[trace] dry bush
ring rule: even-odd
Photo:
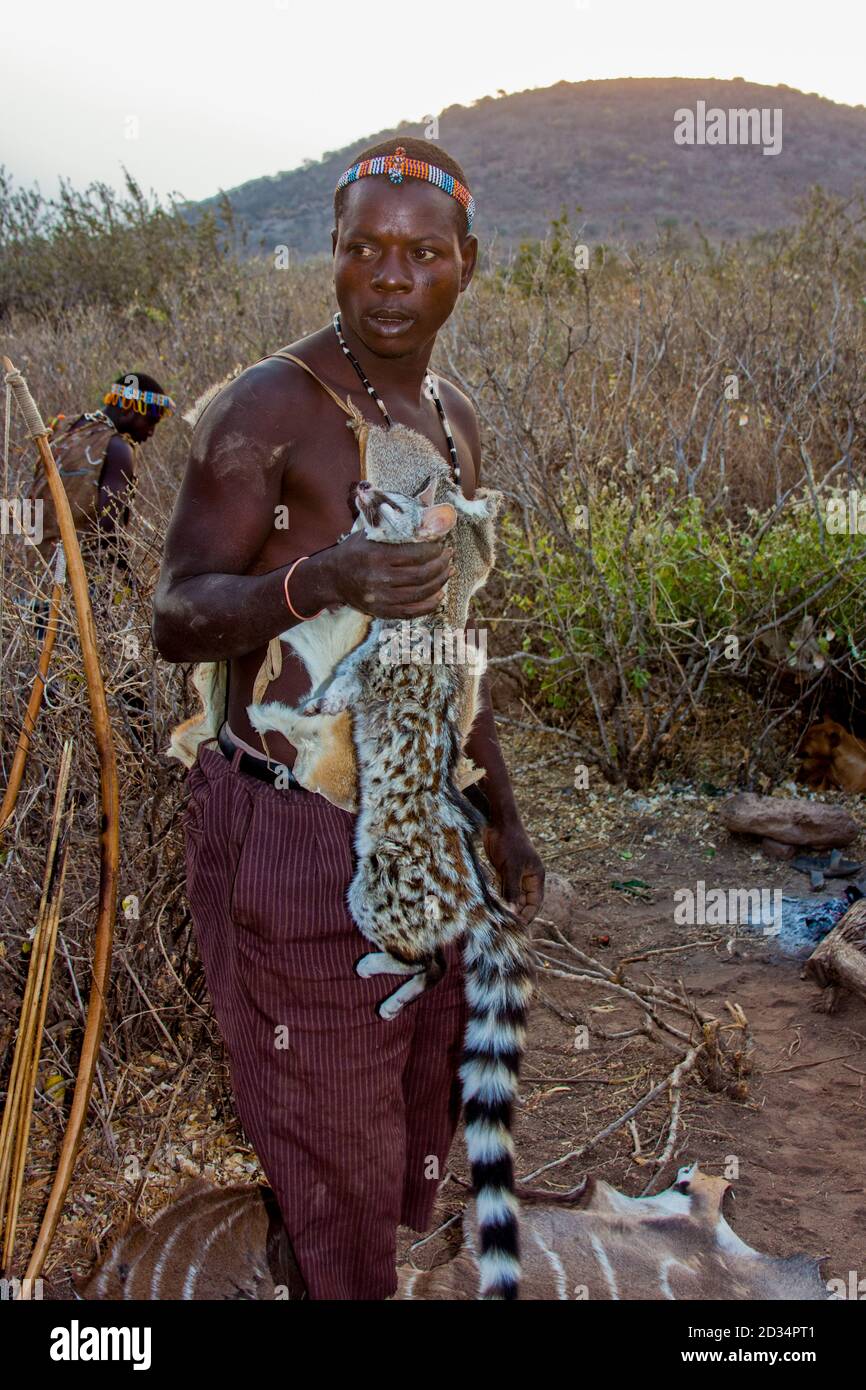
[[[866,549],[860,535],[829,535],[824,514],[829,497],[862,488],[866,347],[862,290],[866,265],[862,208],[815,194],[797,227],[751,243],[687,253],[670,240],[622,253],[596,247],[587,272],[575,270],[561,220],[548,241],[476,283],[440,341],[445,368],[473,398],[484,425],[486,476],[510,494],[516,525],[507,533],[510,576],[495,616],[509,671],[521,647],[532,653],[522,690],[540,712],[545,702],[574,742],[576,753],[611,781],[640,786],[667,755],[677,733],[694,725],[707,698],[735,701],[735,687],[745,688],[759,703],[758,716],[743,736],[753,777],[769,736],[800,705],[832,700],[840,716],[865,713],[861,653],[866,637]]]

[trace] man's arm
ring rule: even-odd
[[[481,807],[491,824],[504,825],[512,821],[521,822],[509,776],[498,739],[490,697],[488,677],[486,671],[481,679],[478,698],[479,710],[465,745],[465,752],[476,766],[485,770],[485,776],[467,789],[467,796],[477,789],[483,797]]]
[[[154,598],[153,641],[161,656],[172,662],[228,660],[266,645],[273,637],[297,624],[285,603],[284,580],[291,562],[306,551],[300,548],[286,564],[265,573],[249,574],[275,525],[276,509],[283,501],[283,474],[290,464],[285,411],[296,405],[301,414],[304,385],[288,378],[284,364],[272,362],[257,364],[233,382],[208,406],[194,432],[190,456],[167,534],[163,562]],[[411,616],[434,611],[447,573],[448,553],[442,544],[381,546],[361,533],[313,553],[292,575],[291,594],[294,607],[305,616],[343,604],[380,617]]]
[[[242,378],[230,384],[206,410],[194,432],[189,459],[166,536],[164,556],[154,600],[153,639],[158,652],[171,662],[232,659],[263,645],[294,622],[286,606],[282,584],[289,565],[265,574],[247,575],[270,535],[281,496],[285,451],[269,426],[269,416],[256,399],[255,382]],[[293,575],[292,596],[300,612],[315,612],[335,595],[317,587],[324,567],[319,557],[312,557]],[[309,597],[316,606],[303,607]]]
[[[499,744],[490,697],[488,677],[486,671],[481,679],[479,690],[479,710],[465,745],[466,753],[478,767],[485,769],[485,776],[468,790],[467,794],[476,788],[482,794],[483,802],[478,801],[491,823],[505,824],[510,820],[520,821],[508,773]],[[468,440],[472,467],[468,469],[465,464],[461,472],[462,491],[471,501],[480,482],[481,462],[481,440],[476,412],[468,398],[451,383],[440,382],[445,387],[447,411],[458,427],[462,436]],[[464,625],[468,643],[475,639],[470,633],[476,627],[471,616]]]
[[[129,520],[129,491],[134,475],[134,460],[133,451],[128,441],[116,434],[109,442],[99,479],[96,529],[100,543],[119,567],[128,572],[131,568],[126,555],[123,543],[123,532]]]

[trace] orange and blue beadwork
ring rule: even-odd
[[[114,383],[103,398],[103,404],[117,406],[136,411],[141,414],[153,413],[160,416],[171,414],[176,410],[176,405],[170,396],[152,391],[143,391],[121,383]]]
[[[467,230],[471,230],[476,207],[474,198],[466,187],[452,175],[439,167],[418,159],[407,157],[404,146],[398,146],[393,154],[381,155],[359,162],[345,171],[338,180],[337,188],[344,187],[362,177],[370,175],[387,173],[390,180],[396,184],[401,183],[406,175],[430,182],[458,200],[465,209],[467,217]]]

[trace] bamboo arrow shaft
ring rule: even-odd
[[[34,984],[28,1012],[22,1011],[18,1042],[23,1060],[21,1080],[17,1100],[17,1126],[13,1167],[10,1172],[11,1188],[3,1249],[3,1277],[11,1278],[19,1207],[24,1181],[26,1158],[44,1026],[48,1003],[56,938],[60,917],[70,831],[74,808],[65,806],[73,746],[72,740],[66,740],[59,768],[52,828],[52,837],[46,868],[45,879],[28,980],[34,975]]]
[[[23,377],[5,356],[2,363],[29,432],[39,450],[57,517],[66,556],[67,572],[75,607],[100,772],[101,823],[100,836],[100,883],[91,982],[80,1058],[70,1113],[49,1198],[25,1277],[33,1280],[39,1275],[59,1221],[84,1129],[104,1024],[116,908],[119,855],[119,802],[116,760],[85,571],[71,509],[47,439],[48,433]]]
[[[58,620],[63,590],[63,584],[55,581],[52,590],[49,615],[42,649],[35,678],[13,760],[7,787],[0,810],[0,831],[4,827],[14,812],[33,733],[41,707],[51,658],[58,629]]]

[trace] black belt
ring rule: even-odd
[[[279,790],[293,789],[304,790],[291,770],[286,765],[278,763],[269,764],[241,750],[237,768],[244,773],[273,785],[280,779]],[[229,762],[239,750],[223,724],[220,729],[217,738],[218,746]]]

